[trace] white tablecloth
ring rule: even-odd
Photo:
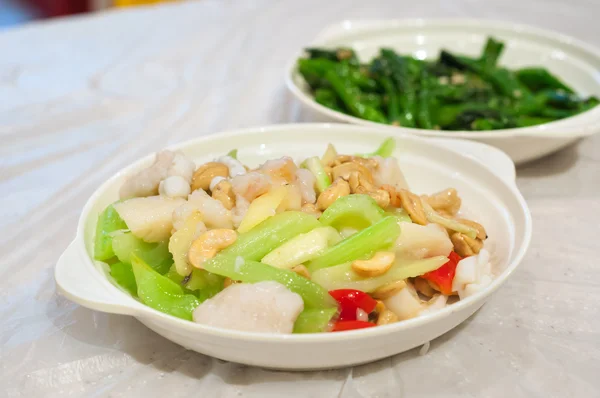
[[[73,237],[78,216],[85,201],[102,181],[132,160],[169,144],[230,128],[299,120],[298,107],[283,87],[283,67],[289,58],[327,24],[346,18],[429,17],[481,17],[527,23],[564,32],[600,46],[600,3],[596,0],[562,0],[316,1],[205,1],[138,9],[38,23],[0,33],[0,228],[0,396],[17,397],[115,396],[288,397],[600,397],[600,270],[597,245],[600,220],[600,137],[587,139],[555,155],[518,169],[518,184],[532,208],[535,232],[531,248],[518,272],[484,308],[458,328],[431,343],[429,354],[420,357],[417,349],[379,362],[350,369],[310,373],[274,372],[227,363],[190,352],[154,334],[133,318],[97,313],[74,304],[56,294],[52,273],[55,261]]]

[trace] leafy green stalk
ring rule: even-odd
[[[330,248],[321,256],[307,263],[307,268],[312,272],[322,268],[328,267],[366,257],[377,251],[390,247],[400,234],[400,229],[396,217],[389,216],[353,235],[343,240],[336,245]]]

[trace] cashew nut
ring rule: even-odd
[[[333,167],[341,165],[341,164],[349,162],[353,160],[353,156],[349,155],[339,155],[335,157],[335,159],[328,165],[332,167]]]
[[[309,270],[302,264],[300,264],[295,266],[290,270],[297,274],[310,280],[311,278],[311,276]]]
[[[420,293],[427,297],[432,297],[436,292],[436,290],[432,287],[428,281],[422,278],[417,277],[416,279],[415,277],[413,284],[416,290]]]
[[[383,208],[387,208],[390,204],[390,194],[386,190],[382,189],[376,189],[374,185],[361,173],[357,171],[353,171],[349,173],[347,180],[349,184],[351,193],[362,194],[366,194],[372,197],[376,201],[379,206]],[[343,165],[339,167],[345,166]]]
[[[233,244],[237,240],[237,235],[235,231],[230,229],[215,229],[205,232],[196,239],[191,245],[188,252],[188,262],[197,268],[202,268],[201,266],[203,262],[215,256],[217,252]]]
[[[376,324],[379,326],[396,322],[399,320],[396,314],[386,308],[385,304],[382,301],[378,300],[374,311],[377,317]]]
[[[371,293],[372,297],[378,300],[384,300],[394,295],[406,287],[406,282],[403,280],[399,280],[397,281],[388,283],[380,287]]]
[[[382,189],[378,189],[377,191],[367,193],[377,202],[377,203],[380,207],[384,209],[388,207],[390,204],[390,196],[388,192]]]
[[[395,259],[395,253],[391,252],[377,252],[370,260],[355,260],[351,265],[354,272],[363,277],[373,277],[381,275],[387,272],[391,267]]]
[[[223,177],[229,177],[229,168],[225,164],[216,162],[208,162],[198,168],[194,173],[192,179],[192,192],[198,189],[209,190],[210,184],[213,178],[218,176]]]
[[[339,198],[350,194],[350,188],[348,182],[344,181],[343,179],[339,178],[334,181],[328,188],[319,195],[317,202],[317,206],[319,210],[325,210],[334,202]]]
[[[476,229],[478,233],[477,235],[477,239],[482,240],[482,241],[486,239],[487,239],[487,234],[485,228],[480,224],[474,221],[468,219],[460,218],[456,220],[468,226],[472,227]]]
[[[347,162],[349,163],[344,163],[333,168],[332,171],[333,178],[336,179],[341,177],[345,180],[349,180],[351,173],[359,173],[362,178],[367,181],[371,184],[373,184],[373,177],[370,171],[366,167],[359,163],[355,162]]]
[[[223,180],[217,184],[212,191],[212,198],[220,201],[227,210],[231,210],[235,205],[235,194],[233,190],[232,184],[227,180]]]
[[[429,196],[424,197],[428,204],[435,210],[442,213],[446,213],[452,215],[456,215],[460,208],[462,202],[460,198],[457,193],[456,189],[452,188],[447,189],[439,192]]]
[[[318,209],[316,205],[311,203],[306,203],[301,207],[301,211],[314,216],[314,217],[318,219],[322,214],[322,212]]]
[[[454,246],[454,251],[462,257],[466,257],[478,254],[483,247],[483,242],[478,239],[473,239],[461,233],[457,232],[452,234],[450,238]]]
[[[381,313],[380,313],[377,319],[377,325],[380,326],[393,323],[398,322],[399,319],[397,315],[391,311],[387,309],[386,309]]]
[[[401,207],[401,202],[399,194],[392,185],[385,184],[381,186],[381,189],[387,192],[390,198],[390,202],[389,205],[393,207],[397,208]]]
[[[424,210],[421,202],[421,198],[415,194],[407,190],[402,189],[399,191],[399,195],[402,207],[406,210],[412,221],[420,225],[427,225],[427,221],[426,214]]]

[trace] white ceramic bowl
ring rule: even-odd
[[[395,324],[358,331],[305,335],[277,335],[242,332],[215,328],[175,318],[143,305],[111,282],[104,264],[92,260],[93,238],[97,214],[118,198],[118,190],[126,176],[152,163],[153,156],[149,155],[118,173],[101,186],[88,201],[80,217],[76,238],[59,259],[54,273],[60,293],[86,307],[105,312],[132,315],[161,335],[192,350],[226,360],[262,367],[297,370],[341,367],[372,361],[399,353],[430,341],[458,325],[480,308],[491,294],[505,282],[521,261],[529,244],[532,225],[527,205],[515,185],[514,165],[504,153],[483,144],[459,140],[426,140],[407,135],[398,135],[395,153],[411,187],[415,192],[430,193],[451,186],[457,188],[469,213],[484,224],[490,237],[486,244],[492,254],[496,278],[488,289],[435,313]],[[223,133],[201,138],[171,147],[181,150],[199,164],[221,155],[236,147],[240,158],[249,165],[257,165],[268,159],[289,155],[299,158],[322,153],[330,141],[344,154],[373,150],[389,133],[384,130],[338,124],[303,124],[273,126]]]
[[[355,49],[361,59],[367,61],[376,55],[380,47],[390,47],[403,54],[411,54],[421,59],[436,59],[441,48],[468,55],[479,55],[487,37],[493,36],[505,42],[506,46],[499,62],[513,69],[528,66],[544,66],[574,88],[579,94],[600,96],[600,50],[567,36],[553,32],[527,26],[483,20],[456,19],[448,20],[419,20],[346,21],[330,26],[320,33],[314,41],[307,46],[318,46],[331,47],[346,46]],[[438,131],[389,126],[375,123],[334,111],[317,103],[313,98],[308,86],[297,70],[296,60],[304,54],[302,49],[290,61],[285,77],[287,86],[310,113],[309,117],[315,121],[336,121],[387,128],[391,133],[404,132],[421,136],[471,139],[501,148],[517,163],[533,160],[562,148],[579,138],[600,132],[600,106],[576,116],[558,121],[531,127],[480,132],[466,131]]]

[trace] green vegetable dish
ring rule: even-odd
[[[125,292],[146,305],[171,316],[211,326],[254,332],[279,333],[310,333],[346,331],[389,324],[429,313],[483,289],[492,282],[493,275],[484,245],[487,235],[483,226],[474,221],[460,217],[461,199],[452,187],[429,196],[411,193],[396,158],[391,157],[396,142],[389,138],[373,153],[348,155],[339,153],[330,144],[322,157],[314,156],[297,163],[289,157],[270,160],[255,168],[249,168],[240,161],[236,150],[198,167],[181,152],[161,151],[151,166],[129,177],[120,188],[119,198],[98,215],[93,257],[109,266],[111,280]]]
[[[370,121],[412,128],[447,130],[466,130],[477,131],[528,127],[569,117],[593,108],[600,102],[596,97],[584,98],[543,67],[536,66],[513,70],[497,65],[505,44],[489,37],[479,58],[474,58],[456,54],[443,50],[436,61],[421,60],[410,56],[401,55],[390,49],[382,48],[379,54],[368,63],[361,63],[354,51],[348,48],[327,49],[317,48],[306,48],[307,57],[298,60],[298,70],[309,86],[317,102],[330,109]]]

